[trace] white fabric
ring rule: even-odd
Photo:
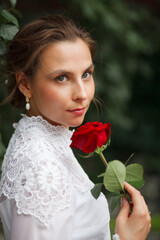
[[[15,131],[11,139],[5,155],[2,167],[2,176],[0,184],[0,214],[4,229],[6,240],[71,240],[110,240],[108,203],[102,193],[96,201],[90,193],[93,184],[81,167],[74,156],[69,146],[72,132],[61,126],[53,126],[41,117],[28,117],[24,115],[18,124],[14,124]]]
[[[120,238],[118,234],[114,234],[113,236],[113,240],[120,240]]]

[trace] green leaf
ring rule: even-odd
[[[131,164],[126,167],[126,176],[125,181],[129,183],[134,187],[137,189],[141,188],[144,184],[143,175],[143,168],[140,164],[134,163],[135,164]]]
[[[3,24],[1,25],[0,26],[0,37],[1,37],[5,40],[12,40],[15,35],[18,31],[19,30],[16,26],[8,24]]]
[[[115,192],[110,192],[109,195],[111,197],[115,196],[119,196],[121,194],[123,197],[124,194],[119,193],[121,192],[117,191]]]
[[[104,183],[97,183],[99,184],[95,184],[95,185],[91,190],[91,192],[95,199],[97,199],[99,196],[100,195],[103,184]]]
[[[0,25],[4,23],[6,23],[6,21],[2,15],[1,10],[0,11]]]
[[[126,181],[135,188],[137,189],[141,188],[144,184],[144,180],[139,180],[141,181]]]
[[[104,177],[104,185],[107,190],[111,192],[120,191],[124,191],[124,183],[126,175],[126,169],[123,163],[118,160],[114,160],[110,162],[109,163],[106,170]]]
[[[134,163],[135,164],[131,164],[126,167],[126,176],[125,181],[139,181],[143,180],[143,168],[140,164]]]
[[[105,173],[101,173],[103,174],[98,175],[98,179],[100,177],[104,177]]]
[[[14,17],[11,13],[6,10],[3,10],[2,9],[1,14],[8,22],[12,23],[17,26],[18,29],[19,26],[18,22],[16,18],[17,17]]]
[[[4,40],[0,39],[0,56],[5,54],[6,50],[7,50],[6,47]]]
[[[13,12],[16,17],[17,15],[17,18],[22,18],[22,14],[17,10],[18,9],[12,8],[12,14]]]
[[[123,195],[119,193],[118,195],[114,196],[112,196],[109,200],[109,209],[110,213],[112,213],[114,209],[115,209],[118,204],[120,204],[120,200]]]
[[[16,7],[15,6],[17,2],[17,0],[9,0],[11,4],[12,7]]]

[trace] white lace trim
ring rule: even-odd
[[[93,183],[89,179],[75,158],[69,146],[71,141],[70,140],[72,133],[73,132],[61,126],[53,126],[41,117],[28,117],[25,114],[18,124],[13,124],[16,129],[10,141],[4,160],[2,167],[2,178],[0,184],[0,196],[3,195],[10,199],[15,199],[19,214],[23,213],[25,214],[29,214],[37,218],[47,226],[55,213],[71,205],[71,198],[73,187],[77,188],[83,192],[89,191],[93,187]]]
[[[120,238],[118,234],[114,234],[113,236],[113,240],[120,240]]]

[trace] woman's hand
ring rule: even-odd
[[[124,187],[132,198],[133,208],[131,215],[130,212],[130,206],[128,202],[124,197],[122,200],[122,207],[118,216],[116,220],[116,225],[115,232],[120,235],[120,240],[145,240],[147,236],[150,231],[151,225],[151,220],[150,213],[146,204],[143,197],[138,190],[137,190],[129,184],[125,182]]]

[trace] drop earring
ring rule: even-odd
[[[26,105],[25,106],[26,110],[29,110],[30,108],[29,98],[26,96]]]

